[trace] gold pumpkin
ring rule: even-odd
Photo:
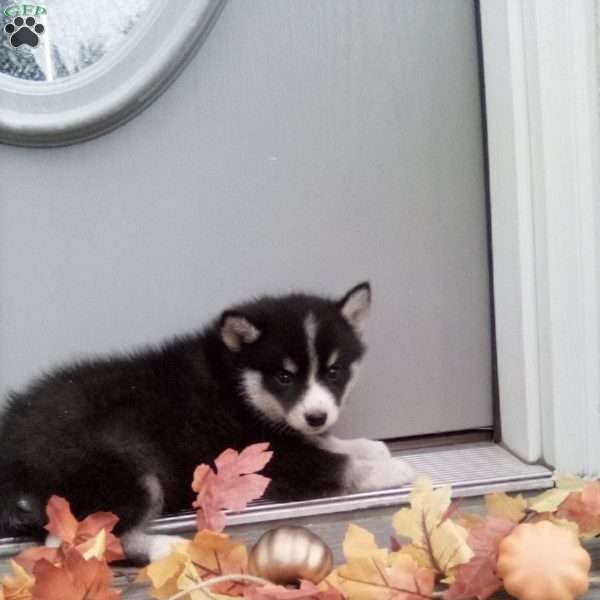
[[[277,584],[284,585],[296,583],[301,579],[310,581],[316,584],[323,580],[332,570],[333,560],[331,549],[315,534],[305,528],[292,526],[282,526],[268,531],[258,540],[251,550],[249,558],[249,572]]]
[[[546,521],[530,524],[520,524],[500,543],[497,567],[497,574],[503,581],[506,591],[520,600],[573,600],[584,594],[589,586],[590,555],[582,548],[576,535],[570,530]]]

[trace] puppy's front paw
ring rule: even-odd
[[[399,459],[393,459],[390,461],[389,472],[389,487],[399,487],[411,482],[416,478],[416,474],[411,465],[406,462]]]
[[[384,442],[362,438],[360,439],[352,440],[352,453],[355,458],[376,461],[383,461],[391,459],[391,454],[387,446]]]
[[[355,491],[370,491],[395,488],[403,486],[415,479],[415,472],[409,464],[399,459],[389,459],[382,461],[375,461],[360,459],[351,459],[348,466],[348,476],[349,488]]]

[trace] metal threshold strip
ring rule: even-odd
[[[552,472],[544,466],[525,464],[499,445],[488,441],[474,444],[454,445],[394,453],[394,456],[409,462],[419,474],[428,475],[435,485],[451,484],[454,497],[476,496],[499,491],[520,491],[549,489],[554,486]],[[227,524],[231,526],[276,521],[311,516],[340,513],[366,509],[401,505],[408,502],[411,486],[400,488],[304,501],[282,503],[256,502],[241,513],[227,514]],[[149,530],[154,533],[185,533],[195,530],[195,513],[186,513],[155,519]]]
[[[451,484],[454,497],[476,496],[494,492],[540,490],[553,487],[552,471],[541,465],[526,465],[500,446],[491,442],[481,442],[468,444],[441,446],[433,448],[395,452],[394,455],[410,463],[418,473],[429,476],[435,485]],[[256,502],[241,513],[227,514],[227,524],[231,526],[248,524],[265,523],[296,518],[341,513],[374,508],[392,507],[407,503],[411,486],[401,488],[297,502],[275,503],[264,501]],[[195,531],[195,513],[188,512],[176,515],[167,516],[154,520],[148,530],[153,533],[183,534]],[[0,557],[12,555],[31,545],[30,540],[18,539],[0,539]]]

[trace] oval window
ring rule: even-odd
[[[176,12],[170,0],[47,0],[41,3],[0,0],[0,141],[13,144],[35,146],[54,146],[78,142],[106,132],[133,117],[155,99],[171,82],[201,44],[219,15],[226,0],[178,0]],[[167,21],[170,35],[164,34]]]

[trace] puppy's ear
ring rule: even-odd
[[[220,332],[221,338],[225,345],[232,351],[236,352],[240,350],[243,344],[252,344],[260,337],[261,333],[259,329],[255,326],[242,314],[230,311],[227,311],[222,315],[220,325]]]
[[[364,323],[369,313],[371,302],[371,288],[369,282],[363,282],[354,287],[349,291],[345,295],[338,303],[343,316],[352,326],[356,333],[361,334]]]

